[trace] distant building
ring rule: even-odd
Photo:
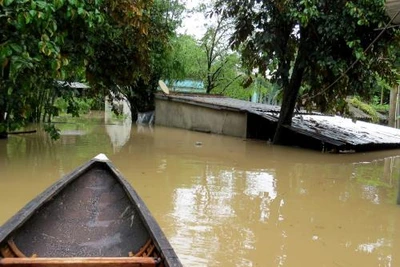
[[[62,86],[66,86],[71,88],[80,89],[87,89],[91,87],[86,84],[80,82],[76,82],[60,81],[56,81],[58,85]]]
[[[84,83],[78,82],[59,81],[58,81],[56,81],[56,86],[60,87],[64,87],[69,89],[73,89],[78,96],[85,96],[86,92],[85,91],[90,88],[90,86]]]
[[[166,84],[169,88],[171,92],[193,93],[206,93],[206,90],[202,81],[187,80],[184,80],[180,81],[165,81]]]

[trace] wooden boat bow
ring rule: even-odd
[[[104,154],[100,154],[94,158],[76,169],[59,180],[29,203],[0,228],[0,266],[145,266],[178,267],[182,265],[166,237],[141,198]]]

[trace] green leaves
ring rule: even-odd
[[[146,83],[142,87],[155,88],[149,80],[158,78],[163,70],[158,59],[168,48],[168,39],[173,29],[170,25],[177,25],[170,17],[169,9],[172,5],[163,1],[97,0],[86,1],[72,0],[33,1],[29,0],[0,0],[1,41],[0,46],[0,92],[5,92],[0,98],[0,115],[8,112],[8,124],[17,127],[28,121],[39,121],[53,114],[52,101],[59,94],[66,94],[55,89],[53,85],[54,80],[80,80],[85,78],[96,77],[92,81],[112,87],[136,84],[139,79]],[[70,105],[70,112],[77,114],[79,110]],[[142,90],[138,87],[134,90]]]
[[[389,29],[383,33],[375,43],[371,45],[381,31],[375,30],[382,27],[390,20],[385,13],[385,0],[356,0],[352,1],[314,0],[284,1],[253,1],[249,0],[237,1],[220,0],[216,2],[220,13],[235,21],[235,31],[231,38],[231,42],[242,54],[243,61],[247,64],[250,72],[257,66],[262,74],[266,74],[266,69],[272,69],[272,78],[286,91],[293,82],[293,77],[296,77],[295,66],[305,66],[305,72],[301,74],[301,81],[297,82],[299,87],[289,89],[293,92],[304,88],[302,102],[311,107],[318,106],[322,111],[333,110],[338,107],[344,98],[350,94],[369,95],[376,83],[376,73],[389,80],[396,75],[393,71],[396,57],[394,51],[399,51],[398,39],[400,35],[398,29]],[[287,103],[283,103],[282,109],[285,110]]]
[[[291,14],[295,19],[299,21],[300,25],[304,26],[308,26],[309,22],[318,17],[320,13],[318,9],[317,4],[318,1],[312,0],[301,0],[298,5],[294,5],[291,9]]]
[[[14,52],[18,54],[22,53],[24,50],[24,49],[20,44],[10,43],[9,45]],[[10,53],[8,56],[9,56],[12,54]]]
[[[44,127],[45,131],[49,134],[51,138],[55,140],[59,138],[60,137],[60,133],[58,128],[56,128],[54,124],[45,124]]]
[[[4,100],[0,104],[0,113],[5,112],[9,113],[7,126],[12,129],[23,125],[25,121],[42,120],[41,112],[50,112],[51,108],[42,109],[46,105],[52,105],[48,103],[52,96],[52,87],[48,81],[70,78],[70,74],[66,69],[70,62],[62,53],[68,47],[77,46],[83,48],[91,45],[85,40],[72,39],[71,35],[83,33],[88,28],[85,20],[75,21],[68,18],[62,8],[66,7],[67,2],[62,0],[43,1],[14,0],[16,1],[0,1],[1,5],[8,6],[0,18],[2,25],[2,37],[4,41],[0,46],[0,62],[2,67],[0,89],[5,95],[0,96]],[[82,8],[88,8],[93,12],[98,9],[92,5],[86,5],[85,1],[80,1]],[[84,54],[74,47],[75,55]],[[82,41],[81,45],[76,41]],[[81,62],[77,58],[75,62]],[[86,11],[80,13],[84,15]],[[72,42],[73,46],[68,44]]]
[[[0,4],[6,6],[6,7],[11,5],[14,1],[15,0],[2,0],[2,2],[0,2]]]
[[[12,51],[12,46],[16,45],[15,44],[11,44],[7,43],[1,47],[0,54],[0,59],[2,59],[2,61],[5,61],[5,59],[10,57],[11,56],[13,52]]]

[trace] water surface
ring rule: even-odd
[[[143,198],[164,231],[185,266],[400,266],[399,254],[394,252],[400,247],[400,209],[396,204],[400,159],[400,150],[350,155],[334,155],[294,148],[272,146],[267,143],[156,126],[152,128],[127,125],[106,125],[98,124],[70,124],[60,125],[63,131],[60,140],[53,142],[43,133],[21,136],[10,136],[9,140],[0,140],[0,225],[7,220],[30,200],[62,176],[98,153],[106,153]]]

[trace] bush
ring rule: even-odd
[[[372,121],[374,122],[378,122],[379,120],[378,113],[374,107],[373,106],[363,102],[357,97],[353,97],[351,100],[350,98],[350,102],[354,107],[358,108],[364,112],[372,117]]]
[[[94,99],[88,98],[78,98],[74,97],[74,98],[67,100],[63,98],[58,98],[55,102],[55,106],[59,109],[61,113],[65,113],[80,114],[87,114],[91,110],[92,106],[95,103]]]

